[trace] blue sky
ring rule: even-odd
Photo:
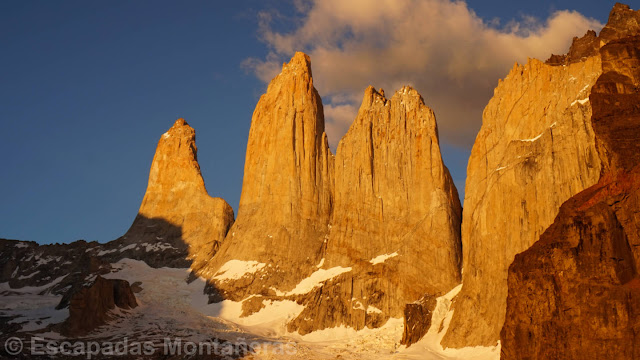
[[[183,117],[196,129],[200,163],[209,194],[224,198],[237,210],[241,187],[246,143],[253,109],[265,86],[257,70],[246,66],[248,58],[268,60],[275,46],[264,39],[258,16],[265,11],[280,17],[270,30],[285,33],[295,30],[304,16],[288,2],[254,0],[222,3],[211,1],[0,1],[0,42],[3,54],[0,58],[0,122],[0,237],[36,241],[42,243],[67,242],[79,239],[107,241],[122,235],[133,221],[145,191],[149,167],[159,137],[179,117]],[[468,1],[469,6],[481,18],[496,28],[531,15],[543,20],[556,10],[571,9],[604,23],[613,1],[554,1],[528,2]],[[443,139],[443,156],[459,186],[463,185],[469,146],[462,143]],[[478,127],[482,120],[473,118]],[[497,78],[486,80],[497,84]]]

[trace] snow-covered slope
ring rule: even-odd
[[[103,276],[107,278],[128,280],[131,284],[138,283],[142,290],[135,294],[139,305],[136,309],[126,311],[118,309],[112,312],[115,320],[95,330],[83,339],[94,341],[116,340],[125,336],[132,341],[152,341],[159,347],[167,337],[196,343],[217,339],[234,343],[246,343],[254,346],[258,351],[250,356],[255,359],[334,359],[339,355],[343,359],[440,359],[491,360],[499,358],[499,348],[470,348],[458,350],[443,350],[438,344],[445,332],[452,315],[449,309],[452,298],[460,291],[460,286],[439,299],[432,320],[434,326],[422,341],[408,348],[400,344],[403,327],[402,319],[392,319],[382,328],[356,331],[351,328],[342,327],[317,331],[303,336],[287,332],[286,323],[300,314],[304,307],[291,300],[276,301],[265,301],[261,310],[247,317],[242,316],[243,303],[226,300],[220,303],[208,304],[209,297],[204,293],[205,281],[199,278],[188,282],[190,269],[164,268],[153,268],[138,260],[124,259],[112,265],[112,272]],[[56,281],[42,287],[35,288],[10,289],[7,283],[0,284],[0,316],[11,316],[21,327],[19,331],[37,333],[48,339],[61,339],[62,337],[51,324],[62,322],[68,314],[67,310],[54,310],[61,297],[46,292]],[[286,345],[286,353],[275,352],[265,345]]]

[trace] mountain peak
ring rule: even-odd
[[[601,46],[613,40],[620,39],[632,35],[636,35],[640,33],[640,11],[634,11],[627,5],[619,3],[616,3],[611,11],[606,25],[599,34],[600,42]]]
[[[190,257],[194,260],[194,268],[200,267],[203,261],[212,255],[215,242],[223,240],[233,220],[233,210],[223,199],[210,197],[207,192],[197,159],[197,149],[195,141],[195,131],[183,118],[179,118],[168,131],[161,136],[152,162],[147,189],[137,216],[124,238],[131,243],[145,243],[154,244],[162,241],[176,248],[188,248]]]
[[[218,291],[222,294],[241,301],[247,295],[262,293],[269,289],[281,291],[291,291],[297,283],[313,272],[321,254],[330,214],[332,201],[331,189],[333,169],[332,158],[324,129],[323,106],[319,95],[313,85],[311,74],[311,61],[306,54],[297,51],[288,64],[283,65],[282,72],[273,79],[257,104],[253,114],[247,147],[243,183],[237,219],[216,256],[207,266],[207,276],[212,276]],[[224,273],[225,269],[237,261],[262,264],[260,270],[251,276],[262,277],[266,280],[249,282],[244,279],[221,279],[215,275]]]
[[[297,73],[297,71],[301,71],[304,73],[308,73],[310,77],[312,75],[311,66],[311,62],[310,57],[306,54],[302,52],[296,52],[289,62],[290,63],[283,63],[282,74],[293,72],[293,73]]]
[[[173,123],[175,124],[171,127],[174,128],[179,127],[186,126],[190,127],[188,123],[186,122],[184,118],[179,118]]]

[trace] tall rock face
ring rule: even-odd
[[[638,273],[640,266],[640,144],[640,36],[635,35],[608,41],[600,50],[603,72],[593,89],[590,98],[593,108],[593,125],[606,173],[596,185],[576,195],[564,204],[554,222],[535,245],[517,256],[509,269],[508,282],[507,317],[501,334],[503,359],[538,359],[542,358],[575,359],[640,359],[640,277]],[[614,16],[616,22],[627,23],[618,16]],[[619,31],[626,35],[629,31]]]
[[[499,339],[500,330],[504,322],[507,292],[507,270],[515,255],[530,247],[553,221],[562,203],[572,196],[598,181],[602,168],[591,123],[592,108],[589,98],[592,87],[601,73],[601,60],[596,56],[564,66],[552,66],[531,58],[525,66],[515,66],[504,80],[500,82],[483,115],[483,124],[474,144],[468,166],[462,228],[463,260],[463,287],[453,304],[454,314],[449,329],[442,343],[444,347],[494,346]]]
[[[223,199],[209,197],[197,161],[197,148],[195,142],[195,130],[182,119],[178,119],[172,127],[161,136],[152,162],[147,189],[137,216],[128,232],[119,240],[134,250],[134,245],[141,251],[163,250],[172,247],[178,249],[192,261],[192,268],[197,270],[212,257],[233,222],[233,210]],[[181,263],[172,265],[189,267],[190,261],[183,258]],[[160,266],[167,266],[164,261],[160,261]]]
[[[243,185],[237,219],[230,231],[218,254],[208,265],[203,275],[211,279],[214,285],[223,296],[238,300],[250,294],[272,294],[276,291],[290,291],[299,281],[311,273],[320,259],[332,207],[332,189],[333,157],[329,149],[324,128],[323,108],[320,97],[313,85],[310,58],[302,53],[296,53],[289,63],[284,65],[281,73],[271,81],[265,94],[260,98],[253,115],[247,148]]]
[[[323,259],[320,263],[318,273],[339,274],[304,296],[305,310],[290,324],[289,329],[303,334],[315,330],[345,325],[357,329],[379,327],[391,317],[403,317],[406,304],[444,294],[460,282],[461,245],[460,238],[461,206],[453,181],[441,158],[435,115],[415,89],[405,87],[386,100],[384,93],[368,87],[356,119],[338,146],[335,162],[335,195],[330,230]]]

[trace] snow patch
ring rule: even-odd
[[[398,253],[396,252],[393,253],[380,255],[370,260],[370,263],[374,265],[378,264],[383,263],[387,260],[394,257],[398,256]]]
[[[327,345],[337,349],[342,342],[347,342],[344,347],[351,348],[349,342],[353,342],[359,345],[363,346],[363,350],[367,348],[383,350],[386,356],[375,357],[374,359],[390,358],[393,353],[390,349],[383,349],[385,342],[388,348],[395,348],[395,344],[399,342],[402,336],[403,324],[403,319],[397,318],[391,318],[381,328],[373,329],[366,327],[359,331],[343,325],[336,327],[315,331],[302,336],[295,334],[291,334],[291,336],[302,342],[306,342]],[[372,357],[361,357],[370,359]]]
[[[541,138],[544,133],[542,133],[533,138],[527,139],[521,139],[518,141],[527,142],[534,142],[538,140],[540,138]]]
[[[103,250],[99,252],[98,252],[97,256],[102,256],[108,254],[113,253],[119,250],[117,249],[112,249],[110,250]]]
[[[149,252],[153,251],[154,252],[163,251],[169,249],[174,249],[176,248],[166,243],[156,243],[152,244],[146,243],[142,243],[141,246],[145,246],[145,252]]]
[[[230,260],[222,266],[214,276],[213,279],[221,281],[237,280],[249,274],[253,274],[262,269],[266,266],[266,264],[255,261]]]
[[[589,99],[588,97],[580,100],[576,100],[571,103],[571,106],[574,106],[579,103],[579,104],[583,105],[587,103],[588,101],[589,103]]]
[[[205,312],[210,312],[223,319],[249,328],[252,333],[263,336],[281,336],[287,333],[286,324],[294,319],[304,310],[304,306],[290,300],[275,301],[269,300],[265,300],[265,307],[259,311],[248,316],[242,318],[242,302],[237,302],[225,300],[219,303],[209,305],[205,308]],[[245,300],[251,299],[253,295]]]
[[[55,324],[64,321],[69,315],[67,309],[57,310],[55,308],[63,297],[47,293],[48,289],[62,281],[66,276],[62,276],[44,285],[18,288],[14,289],[9,286],[8,282],[0,283],[0,293],[2,297],[2,307],[0,310],[0,316],[15,317],[8,322],[21,325],[20,331],[32,331],[44,328],[50,324]],[[30,275],[34,276],[37,272]]]
[[[289,292],[284,294],[285,296],[292,295],[300,295],[308,293],[315,288],[320,286],[326,281],[347,272],[351,271],[353,269],[350,267],[345,268],[340,266],[327,269],[320,269],[311,274],[310,276],[302,280],[293,290]]]
[[[521,139],[518,141],[527,142],[534,142],[536,141],[543,136],[546,131],[553,128],[557,125],[557,122],[554,122],[554,123],[550,125],[548,129],[536,136],[536,137],[528,139]]]
[[[128,245],[119,249],[119,252],[123,252],[127,250],[135,248],[138,245],[136,244],[131,244],[129,245]]]
[[[36,271],[28,275],[24,276],[21,276],[17,278],[20,280],[22,280],[31,278],[37,274],[41,272],[40,271]]]
[[[382,312],[383,311],[373,306],[369,305],[366,310],[367,314],[381,314]]]
[[[591,86],[592,85],[588,84],[584,86],[583,89],[582,88],[579,92],[579,94],[584,92],[590,88]]]

